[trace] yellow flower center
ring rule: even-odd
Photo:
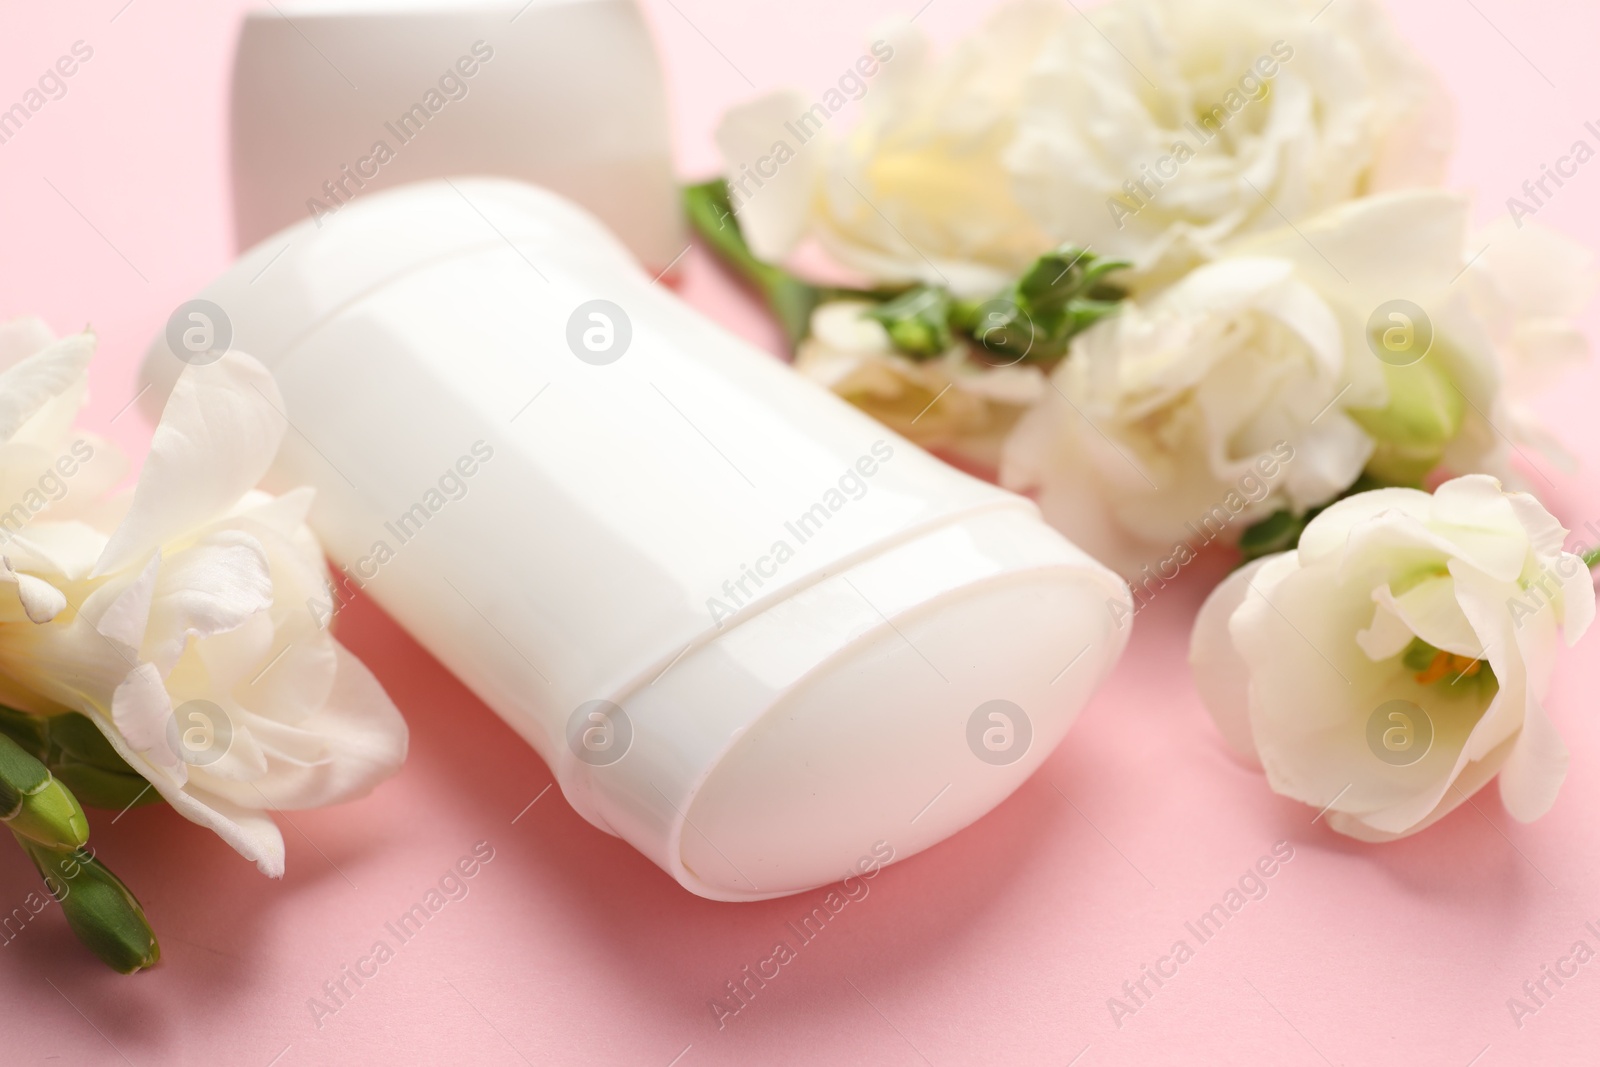
[[[1478,674],[1482,666],[1481,658],[1476,659],[1452,654],[1439,649],[1426,668],[1415,675],[1415,679],[1419,685],[1430,685],[1442,679],[1449,674],[1471,678]]]

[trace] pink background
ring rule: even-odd
[[[1380,848],[1344,841],[1228,759],[1193,693],[1183,656],[1196,605],[1229,561],[1209,558],[1141,615],[1127,657],[1062,747],[1010,801],[953,840],[887,871],[720,1032],[707,1005],[742,968],[759,960],[821,893],[758,904],[717,904],[691,897],[630,848],[590,827],[553,790],[525,811],[552,777],[537,756],[377,610],[361,602],[343,617],[342,638],[374,668],[412,724],[414,753],[401,775],[358,804],[286,818],[288,877],[270,883],[214,837],[160,806],[95,820],[94,845],[142,898],[163,942],[163,964],[133,979],[113,975],[77,947],[53,906],[0,949],[6,1063],[242,1064],[423,1063],[785,1064],[1146,1063],[1195,1062],[1488,1064],[1593,1062],[1600,1033],[1600,961],[1586,966],[1518,1029],[1505,1004],[1520,988],[1600,921],[1600,745],[1593,638],[1562,660],[1549,703],[1573,753],[1569,779],[1553,813],[1531,827],[1512,823],[1491,790],[1417,838]],[[225,148],[226,86],[240,0],[99,0],[70,4],[0,2],[0,102],[8,104],[79,38],[95,57],[0,153],[0,316],[40,313],[61,333],[92,323],[102,345],[89,423],[100,429],[129,401],[136,359],[172,311],[229,263],[231,243]],[[1475,191],[1482,221],[1600,117],[1599,16],[1590,0],[1395,0],[1400,28],[1445,79],[1460,105],[1454,185]],[[698,177],[715,168],[709,133],[721,110],[759,87],[826,88],[883,16],[916,8],[894,0],[644,0],[666,66],[682,174]],[[315,1025],[308,1003],[479,840],[496,850],[463,900],[450,904],[337,1014]],[[1293,843],[1294,859],[1137,1014],[1114,1026],[1106,1001],[1187,933],[1185,928],[1279,840]],[[1585,462],[1576,476],[1550,470],[1549,504],[1574,527],[1600,518],[1600,431],[1592,367],[1542,406]],[[683,294],[737,331],[777,348],[759,312],[696,251],[687,256]],[[1600,164],[1573,178],[1538,218],[1600,248]],[[918,24],[947,41],[980,20],[989,3],[931,0]],[[39,884],[18,853],[0,865],[0,911],[9,911]],[[137,455],[149,430],[131,410],[108,430]]]

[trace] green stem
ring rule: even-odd
[[[855,298],[879,305],[870,315],[884,325],[896,349],[913,359],[927,359],[946,351],[959,334],[994,357],[1010,357],[1004,366],[1025,360],[1047,368],[1065,356],[1070,338],[1117,310],[1124,291],[1104,280],[1110,274],[1131,266],[1126,261],[1103,259],[1087,250],[1067,245],[1038,257],[1017,280],[987,299],[957,299],[943,287],[910,284],[863,288],[815,285],[755,256],[744,238],[725,180],[719,178],[683,187],[684,206],[691,226],[725,264],[756,290],[781,326],[792,350],[808,335],[811,315],[821,302]]]
[[[1587,568],[1592,569],[1600,564],[1600,547],[1580,556]]]
[[[735,215],[725,182],[719,178],[685,187],[683,193],[686,214],[694,232],[707,243],[722,261],[756,290],[779,323],[792,351],[808,333],[811,313],[823,301],[851,295],[873,297],[871,292],[811,285],[779,267],[761,260],[751,252]]]

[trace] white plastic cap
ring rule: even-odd
[[[244,22],[235,57],[230,124],[235,221],[239,247],[248,248],[284,227],[311,217],[329,223],[351,203],[398,184],[458,175],[498,175],[537,183],[571,198],[598,216],[645,262],[664,269],[685,245],[671,148],[664,79],[646,24],[633,0],[283,0],[252,12]]]

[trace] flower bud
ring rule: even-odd
[[[882,324],[897,349],[915,358],[929,358],[947,351],[953,343],[950,327],[950,304],[948,296],[940,288],[918,287],[867,312],[866,316]]]
[[[18,840],[29,854],[52,896],[59,902],[73,932],[79,940],[109,966],[125,975],[153,966],[160,958],[159,944],[138,901],[124,884],[87,850],[52,850],[18,835]]]
[[[1382,364],[1390,399],[1384,408],[1350,410],[1350,414],[1374,440],[1376,447],[1365,471],[1383,484],[1417,486],[1438,463],[1447,445],[1458,435],[1463,421],[1464,399],[1438,360],[1428,359],[1406,366]]]
[[[0,734],[0,819],[16,834],[52,848],[75,849],[88,840],[88,823],[83,811],[71,792],[51,775],[46,766],[7,736]]]

